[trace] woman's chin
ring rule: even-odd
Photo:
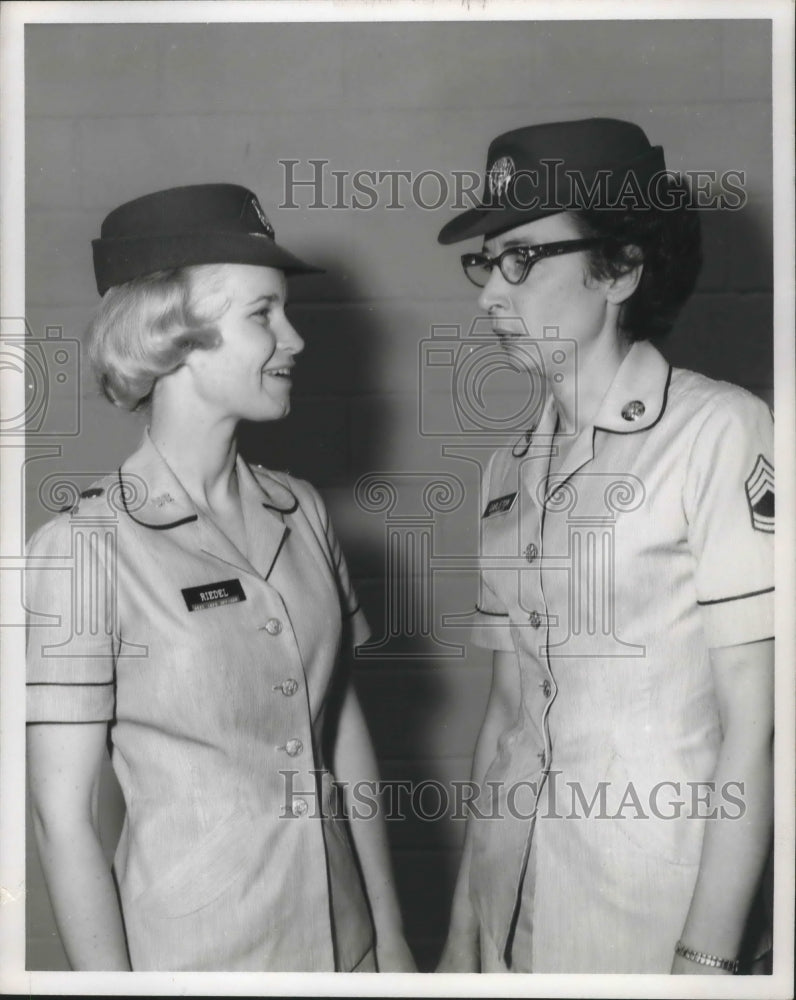
[[[275,403],[267,410],[260,410],[259,412],[245,415],[242,419],[255,423],[265,423],[279,421],[287,417],[291,411],[290,399],[286,399],[283,403]]]

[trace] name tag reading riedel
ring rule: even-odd
[[[515,492],[489,501],[481,518],[486,518],[496,514],[500,514],[505,513],[511,510],[516,500],[518,494]]]
[[[182,589],[182,593],[189,611],[202,610],[217,607],[223,605],[245,601],[246,597],[239,579],[232,579],[190,588]]]

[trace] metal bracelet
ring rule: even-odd
[[[737,974],[739,965],[739,959],[725,959],[699,951],[689,947],[679,940],[675,947],[675,954],[695,963],[715,968],[719,968],[733,974]]]

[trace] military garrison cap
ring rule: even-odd
[[[611,118],[588,119],[527,126],[504,133],[493,140],[488,149],[484,188],[481,204],[456,217],[444,226],[437,238],[441,244],[449,244],[480,235],[494,235],[544,216],[585,207],[619,207],[623,194],[636,207],[649,198],[650,185],[666,170],[662,146],[651,146],[643,130],[635,124]]]
[[[272,267],[290,274],[314,273],[323,270],[303,262],[276,243],[274,230],[253,192],[242,186],[223,183],[213,183],[172,188],[139,197],[116,208],[103,220],[100,238],[92,240],[95,275],[100,296],[109,288],[161,270],[192,265],[220,263],[237,263]]]

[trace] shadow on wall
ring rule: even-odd
[[[698,371],[712,378],[732,382],[743,386],[773,405],[773,264],[770,223],[759,206],[750,205],[738,211],[705,211],[701,213],[704,261],[696,292],[686,305],[673,330],[658,346],[673,365]]]

